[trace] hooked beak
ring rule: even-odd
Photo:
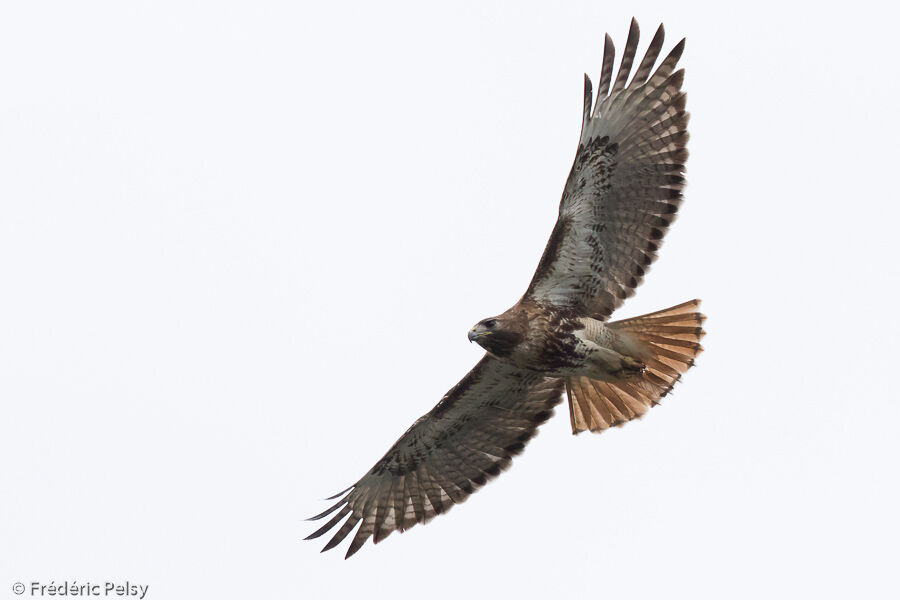
[[[491,334],[489,331],[483,331],[479,332],[474,328],[468,332],[468,339],[470,343],[475,341],[480,338]]]

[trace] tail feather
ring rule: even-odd
[[[573,433],[584,431],[600,432],[610,427],[620,426],[629,421],[641,417],[669,393],[682,376],[694,363],[694,359],[703,349],[699,342],[705,334],[702,326],[706,317],[698,312],[700,300],[693,300],[664,310],[625,320],[609,323],[608,327],[632,341],[642,350],[638,357],[646,367],[641,377],[612,382],[593,380],[586,377],[568,377],[566,383]]]

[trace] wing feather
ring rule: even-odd
[[[633,79],[632,84],[641,84],[646,81],[658,56],[664,41],[664,28],[661,23],[650,43],[643,59]]]
[[[633,19],[618,73],[612,83],[614,48],[610,37],[606,36],[602,71],[596,103],[591,97],[590,79],[585,80],[585,111],[578,151],[561,199],[558,220],[525,297],[572,310],[600,319],[606,319],[641,282],[681,204],[685,170],[688,114],[685,110],[684,71],[675,69],[685,47],[682,39],[653,71],[665,38],[660,25],[630,83],[628,79],[638,46],[639,28]]]
[[[354,514],[351,514],[347,521],[345,521],[343,525],[329,541],[323,549],[322,552],[326,551],[338,545],[352,530],[356,526],[360,519],[360,517]]]
[[[490,479],[509,466],[512,456],[518,454],[535,434],[538,426],[550,417],[554,406],[561,401],[563,382],[523,370],[487,355],[428,413],[417,420],[374,467],[331,507],[313,519],[323,518],[338,511],[327,523],[306,539],[317,538],[336,526],[343,518],[348,517],[322,551],[331,549],[347,537],[356,525],[361,524],[351,541],[346,557],[352,556],[371,537],[376,544],[395,531],[402,531],[419,523],[424,523],[466,499]]]
[[[636,20],[632,18],[624,52],[617,77],[612,89],[612,94],[624,89],[635,57],[639,38],[639,27]]]
[[[613,42],[610,36],[606,33],[604,43],[604,50],[601,74],[597,92],[599,97],[607,94],[610,84],[614,67],[615,47]]]

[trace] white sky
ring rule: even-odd
[[[506,598],[896,598],[900,531],[897,269],[896,265],[898,98],[896,14],[859,1],[833,7],[784,3],[578,2],[566,6],[453,2],[438,8],[393,3],[210,2],[6,2],[0,10],[0,282],[0,598],[11,597],[13,582],[120,581],[151,585],[147,598],[501,597]],[[642,51],[660,20],[667,26],[667,50],[684,35],[691,139],[686,203],[645,283],[618,316],[636,315],[700,296],[708,315],[706,353],[664,405],[621,430],[573,438],[563,406],[508,472],[447,515],[342,561],[346,545],[320,556],[323,540],[301,542],[315,526],[302,520],[329,506],[320,500],[354,482],[479,359],[481,350],[465,341],[470,325],[513,304],[525,289],[551,229],[580,128],[583,71],[598,79],[604,31],[622,48],[632,13],[643,27]]]

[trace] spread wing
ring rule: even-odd
[[[336,504],[311,520],[319,519],[338,511],[330,520],[306,539],[319,537],[348,517],[322,550],[329,550],[341,542],[361,522],[346,555],[351,557],[372,535],[376,544],[395,530],[402,531],[432,518],[462,501],[511,464],[511,460],[535,434],[538,426],[552,416],[553,408],[561,399],[562,381],[519,369],[487,354],[430,412],[418,419],[364,477],[351,487],[331,499],[340,497]]]
[[[613,83],[614,45],[607,34],[597,100],[593,103],[590,79],[585,76],[584,113],[579,147],[561,199],[558,220],[525,296],[605,320],[640,283],[681,203],[685,169],[688,114],[685,109],[685,93],[681,91],[684,70],[673,71],[685,47],[682,39],[653,72],[665,35],[660,25],[630,83],[626,86],[638,44],[639,28],[633,19],[618,73]]]

